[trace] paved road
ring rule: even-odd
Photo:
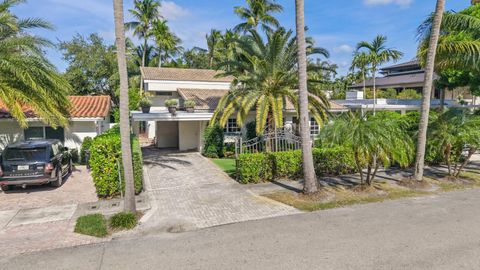
[[[179,234],[162,234],[140,238],[114,240],[108,243],[64,249],[4,259],[0,260],[0,265],[5,269],[137,269],[339,269],[480,269],[480,190],[469,190],[436,196],[356,206],[346,208],[233,224]]]

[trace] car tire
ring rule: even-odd
[[[61,170],[57,169],[56,174],[56,180],[50,183],[54,187],[60,187],[62,185],[63,181],[63,176]]]
[[[6,185],[2,185],[0,186],[2,191],[5,192],[9,190],[10,190],[10,186]]]

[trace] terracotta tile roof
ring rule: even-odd
[[[70,100],[72,104],[72,106],[70,118],[100,118],[107,117],[110,110],[110,96],[70,96]],[[4,103],[0,100],[0,118],[12,118]],[[25,114],[27,118],[33,118],[37,117],[34,111],[30,107],[26,106],[23,109]]]
[[[229,90],[225,90],[203,89],[178,89],[178,92],[184,100],[193,100],[196,104],[195,109],[202,110],[211,110],[211,111],[215,110],[220,100],[224,95],[228,93]]]
[[[191,100],[195,101],[196,105],[195,109],[202,110],[215,110],[217,106],[219,101],[229,90],[192,89],[178,89],[180,96],[185,100]],[[333,101],[330,101],[330,111],[343,111],[348,110],[347,107],[341,105]],[[292,103],[291,104],[287,99],[286,110],[292,111],[295,109]]]
[[[144,80],[158,80],[181,81],[191,81],[214,82],[224,82],[229,83],[234,79],[231,77],[216,77],[220,72],[214,70],[198,69],[167,68],[149,67],[142,67],[141,72]]]

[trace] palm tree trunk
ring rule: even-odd
[[[435,60],[439,37],[441,24],[445,7],[445,0],[437,0],[437,1],[434,19],[432,27],[427,58],[427,63],[425,69],[425,78],[422,103],[420,124],[419,125],[419,129],[415,169],[415,174],[414,176],[417,181],[422,181],[424,172],[425,153],[430,106],[431,94],[433,83],[434,70]]]
[[[376,71],[374,67],[373,70],[373,75],[372,73],[373,77],[373,95],[374,99],[373,108],[373,115],[377,114],[376,113],[376,106],[377,102],[376,95]]]
[[[304,178],[304,193],[309,194],[315,193],[318,190],[316,177],[314,169],[311,140],[310,142],[309,122],[308,101],[307,76],[307,67],[306,50],[305,29],[304,6],[304,0],[296,0],[296,26],[298,50],[299,87],[299,105],[300,131],[302,142],[302,154]]]
[[[129,101],[128,90],[128,79],[126,59],[126,50],[124,24],[123,4],[123,0],[114,0],[114,7],[115,29],[117,52],[117,57],[120,79],[120,129],[121,141],[122,161],[125,183],[125,211],[132,212],[136,212],[134,181],[132,159],[132,153],[130,137]]]
[[[365,96],[366,93],[366,77],[365,72],[362,72],[363,82],[363,92]]]
[[[162,67],[162,51],[159,47],[159,53],[158,51],[159,55],[158,57],[159,57],[158,67],[160,67],[158,68]]]

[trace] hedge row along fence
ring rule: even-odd
[[[297,179],[302,177],[302,160],[301,151],[297,151],[264,153],[242,154],[239,156],[237,165],[238,179],[241,183],[259,183],[263,181],[271,181],[278,178],[284,178]],[[317,176],[329,176],[353,173],[356,172],[356,168],[353,156],[353,154],[343,147],[337,147],[324,149],[314,148],[313,151],[314,165]]]
[[[114,128],[93,139],[90,146],[90,160],[91,174],[93,179],[97,194],[100,197],[111,197],[120,195],[119,168],[120,166],[121,184],[122,193],[125,189],[125,183],[124,179],[121,152],[121,146],[119,128]],[[135,191],[137,195],[143,190],[143,174],[142,163],[143,165],[142,155],[139,142],[137,137],[132,135],[132,148]]]

